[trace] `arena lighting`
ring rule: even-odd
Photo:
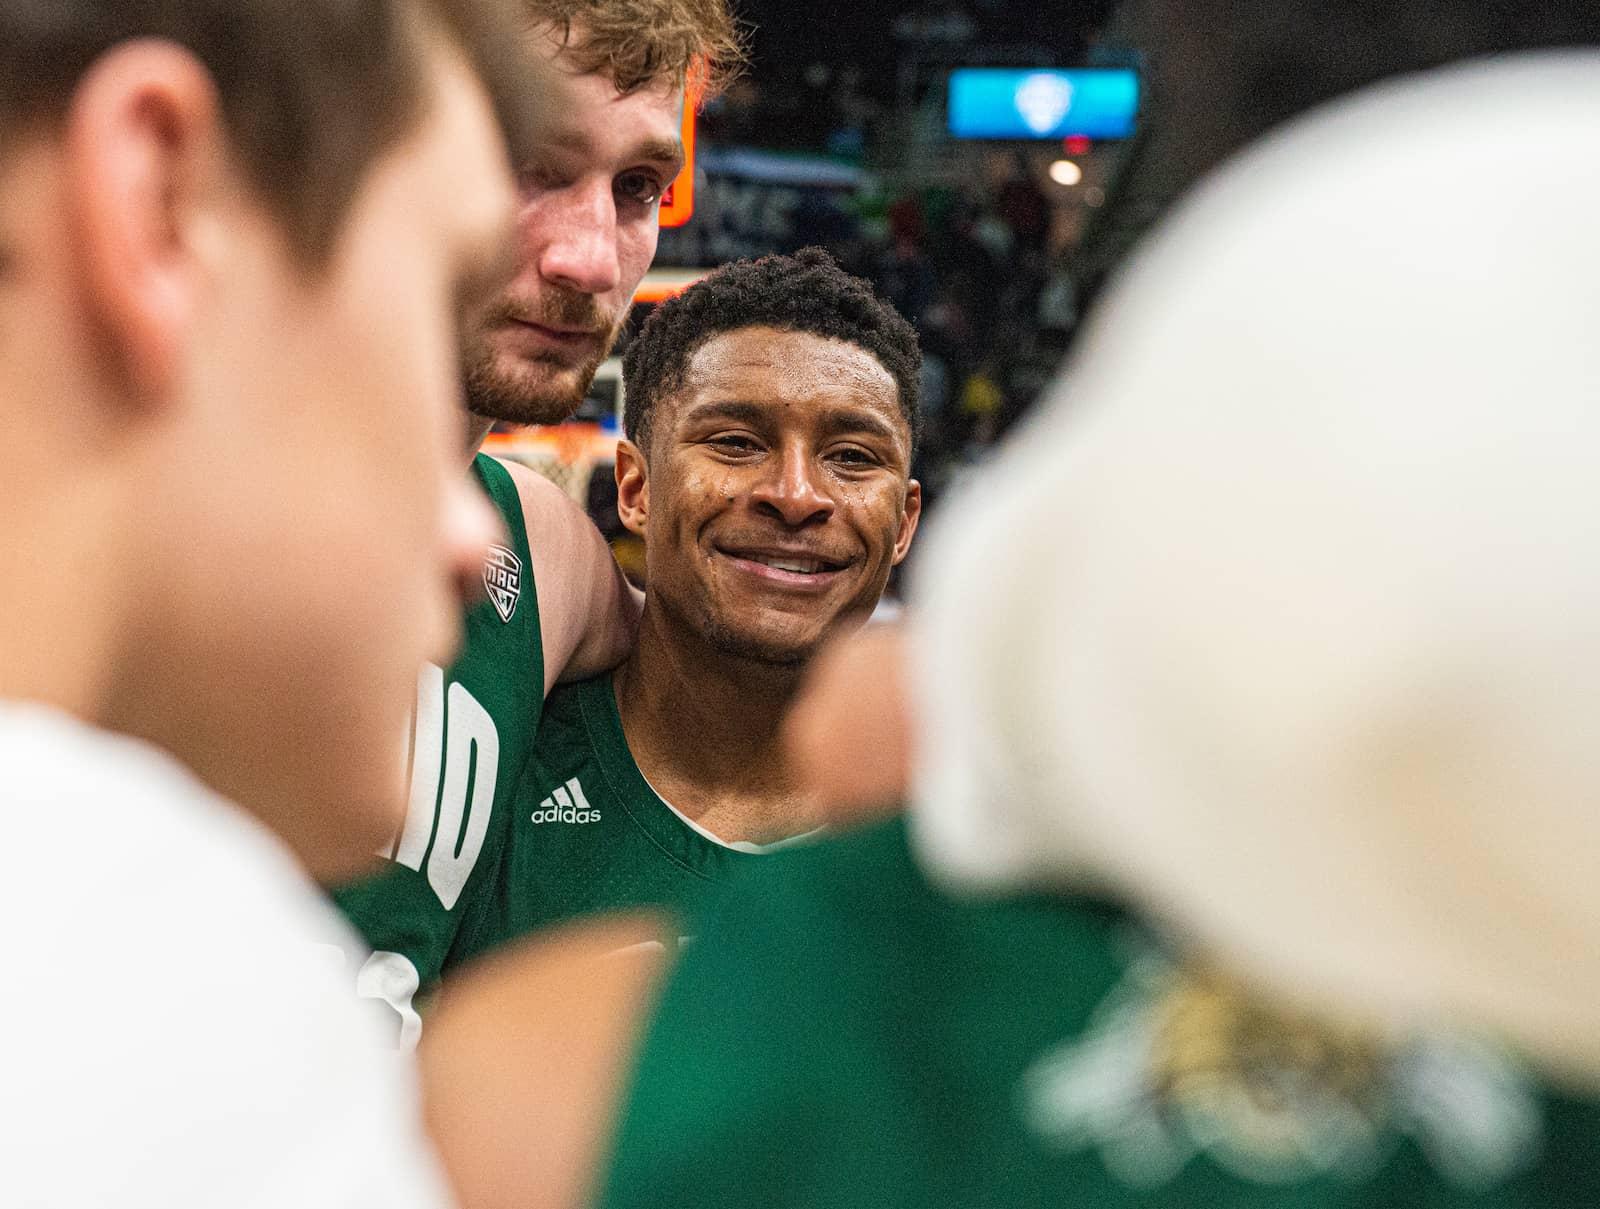
[[[1132,70],[1100,68],[1064,69],[956,68],[949,74],[946,118],[949,132],[954,138],[1003,140],[1062,139],[1077,137],[1094,140],[1127,138],[1133,131],[1141,96],[1138,77]]]
[[[694,203],[695,152],[697,111],[700,100],[700,89],[692,89],[685,97],[681,122],[681,133],[685,156],[684,166],[664,192],[659,210],[659,225],[664,228],[680,227],[692,218]]]
[[[1092,141],[1089,137],[1079,134],[1066,136],[1064,143],[1064,150],[1066,155],[1074,157],[1080,157],[1088,154],[1092,147]]]
[[[1083,177],[1083,172],[1080,166],[1071,160],[1061,159],[1052,163],[1048,170],[1050,178],[1056,183],[1065,187],[1070,187],[1079,183]]]
[[[706,275],[711,270],[703,268],[653,268],[648,272],[633,296],[633,303],[658,303],[676,295]]]

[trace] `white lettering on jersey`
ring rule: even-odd
[[[410,795],[405,825],[394,853],[394,861],[421,873],[426,858],[426,876],[445,909],[453,909],[479,856],[487,833],[498,779],[499,734],[488,711],[459,683],[450,684],[446,693],[442,668],[429,664],[420,673]]]
[[[448,732],[443,789],[440,797],[438,826],[427,869],[428,879],[446,909],[453,908],[477,859],[487,831],[497,779],[499,750],[498,733],[490,715],[462,685],[450,684],[448,695]],[[466,803],[470,779],[472,802]]]
[[[405,824],[393,858],[398,863],[420,872],[429,841],[433,833],[440,778],[444,737],[444,673],[440,667],[428,663],[419,674],[410,792]]]
[[[561,822],[566,823],[587,823],[600,821],[602,813],[591,807],[578,778],[574,777],[552,791],[551,795],[541,800],[539,807],[532,814],[531,821],[536,824]]]

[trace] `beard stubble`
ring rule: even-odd
[[[500,300],[485,312],[468,334],[463,353],[463,385],[468,411],[482,418],[517,424],[557,424],[569,418],[582,403],[598,369],[615,343],[626,315],[610,316],[589,295],[553,288],[531,308],[513,300]],[[489,339],[489,334],[513,322],[528,322],[565,329],[579,328],[593,335],[590,350],[574,361],[553,352],[520,360],[510,373],[503,369]]]

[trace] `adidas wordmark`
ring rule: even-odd
[[[532,813],[531,820],[534,824],[553,823],[587,823],[600,821],[602,813],[591,807],[577,777],[568,780],[565,785],[557,788],[539,803],[539,808]]]

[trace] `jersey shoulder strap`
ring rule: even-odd
[[[535,657],[532,681],[543,691],[544,661],[537,591],[521,497],[509,471],[502,463],[487,454],[478,453],[473,462],[473,474],[504,521],[508,542],[492,544],[484,566],[483,581],[489,599],[476,610],[487,618],[493,613],[503,625],[515,625],[526,633],[525,649],[531,649]]]
[[[520,494],[508,469],[499,461],[488,454],[478,453],[473,461],[473,472],[505,521],[514,550],[522,557],[526,557],[529,547]]]

